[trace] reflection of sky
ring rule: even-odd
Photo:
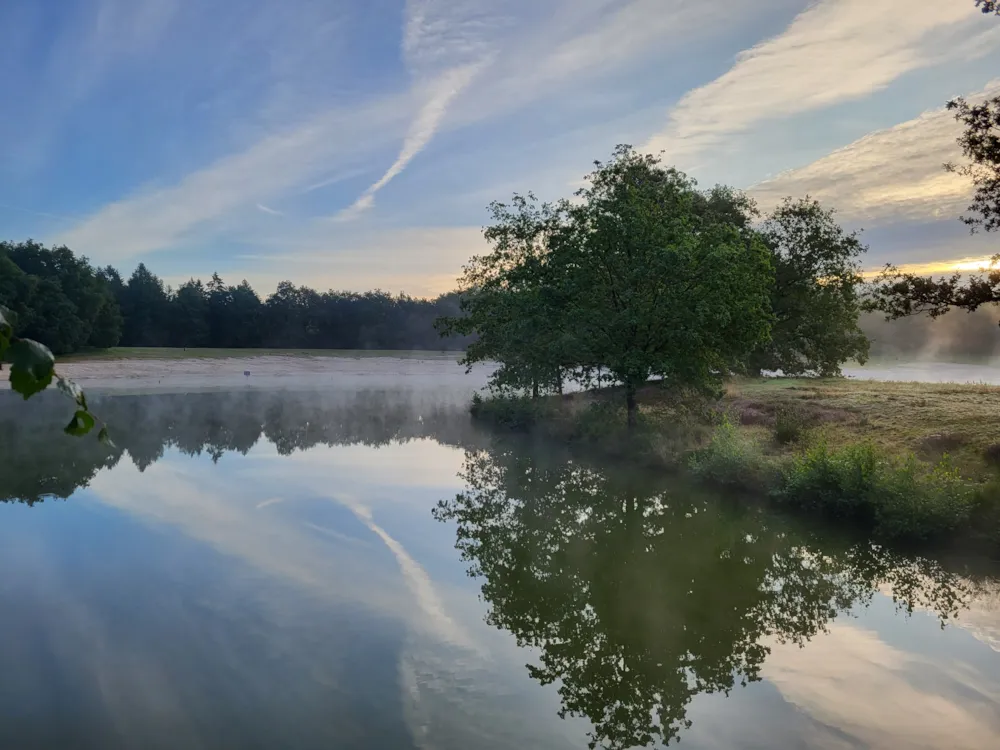
[[[556,693],[531,681],[523,666],[535,656],[516,650],[509,636],[484,624],[485,607],[454,548],[454,528],[431,519],[430,508],[461,490],[462,452],[425,439],[373,449],[362,445],[314,448],[283,457],[262,440],[247,455],[225,454],[218,464],[171,450],[141,473],[125,460],[64,503],[0,506],[0,561],[6,573],[0,588],[0,694],[6,717],[0,724],[0,747],[14,746],[29,730],[47,744],[67,746],[73,730],[94,738],[94,747],[218,747],[226,741],[240,747],[518,747],[585,747],[581,723],[559,721]],[[805,648],[776,644],[762,671],[763,681],[725,695],[701,696],[690,707],[693,728],[682,735],[682,748],[988,747],[1000,731],[1000,655],[962,628],[941,629],[936,618],[920,611],[908,619],[878,594],[870,607],[835,621],[827,634],[818,634]],[[978,625],[989,625],[991,613],[978,610]]]

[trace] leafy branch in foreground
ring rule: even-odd
[[[947,109],[955,112],[955,119],[965,126],[965,132],[957,139],[964,155],[971,161],[966,164],[944,164],[947,171],[970,178],[975,188],[973,199],[968,208],[969,214],[960,218],[974,232],[981,228],[988,232],[1000,230],[1000,96],[996,96],[973,105],[960,97],[947,102]]]
[[[85,394],[79,385],[55,372],[55,359],[48,347],[36,341],[15,336],[10,313],[6,308],[0,306],[0,364],[6,359],[10,364],[10,374],[9,379],[12,389],[23,396],[25,400],[49,387],[55,379],[57,389],[73,401],[78,406],[71,420],[64,430],[68,435],[81,436],[88,434],[99,424],[98,438],[102,443],[111,444],[106,425],[89,410]]]
[[[917,315],[927,315],[934,319],[955,308],[972,312],[984,305],[1000,302],[1000,254],[993,256],[988,267],[982,269],[980,274],[970,276],[963,284],[961,273],[936,279],[899,271],[895,266],[887,265],[878,278],[873,282],[864,305],[866,310],[884,313],[891,320]]]
[[[1000,16],[1000,1],[996,0],[975,0],[976,6],[980,8],[982,13],[987,15],[993,13]]]

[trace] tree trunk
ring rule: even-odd
[[[631,383],[626,383],[627,426],[630,431],[635,428],[637,421],[637,413],[638,409],[636,401],[636,391],[635,386]]]
[[[536,400],[539,396],[539,387],[537,379],[533,379],[532,384],[532,398]]]
[[[560,370],[557,375],[557,391],[559,395],[563,395],[563,374]]]

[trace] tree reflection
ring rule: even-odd
[[[0,453],[9,469],[0,474],[0,501],[21,501],[31,505],[47,498],[66,498],[79,488],[86,486],[99,470],[115,466],[125,455],[142,471],[160,459],[168,448],[190,455],[206,454],[216,462],[229,452],[245,454],[262,440],[274,445],[279,454],[286,455],[318,445],[379,445],[428,437],[450,445],[471,446],[479,439],[463,403],[418,401],[401,391],[305,392],[248,390],[244,391],[105,396],[91,401],[107,423],[115,444],[112,448],[93,440],[74,440],[61,431],[72,412],[72,403],[56,394],[43,393],[29,404],[11,392],[0,393]]]
[[[968,584],[930,561],[906,558],[879,548],[819,541],[751,506],[735,507],[684,488],[665,489],[661,483],[637,473],[597,472],[568,461],[549,461],[510,448],[468,453],[464,473],[468,490],[438,507],[437,517],[457,522],[458,549],[470,564],[469,575],[482,577],[482,594],[489,606],[488,623],[513,633],[519,645],[540,649],[539,664],[527,666],[531,675],[544,684],[555,683],[562,701],[561,716],[585,716],[593,724],[591,747],[624,748],[668,743],[690,724],[686,707],[698,693],[725,692],[758,678],[771,641],[804,643],[843,611],[867,603],[880,585],[893,592],[900,607],[929,606],[944,619],[954,614],[968,597]]]

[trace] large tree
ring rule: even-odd
[[[780,371],[787,375],[811,373],[826,376],[839,375],[841,363],[849,360],[866,361],[870,343],[859,327],[862,280],[860,258],[867,250],[855,233],[845,232],[834,220],[833,213],[811,199],[794,200],[789,198],[774,210],[759,227],[760,235],[770,250],[775,270],[775,282],[771,295],[771,304],[774,317],[770,339],[755,350],[749,358],[750,369],[758,373],[763,370]]]
[[[169,296],[162,280],[150,271],[144,264],[140,262],[121,291],[121,307],[125,322],[123,334],[123,346],[166,346],[169,342]]]
[[[636,389],[652,377],[659,377],[668,385],[706,392],[716,390],[723,376],[768,338],[773,271],[767,246],[716,211],[705,211],[693,181],[672,168],[663,167],[657,157],[637,153],[630,146],[619,146],[608,163],[599,162],[568,211],[568,227],[553,245],[551,261],[556,275],[572,291],[570,315],[580,344],[580,359],[592,372],[607,372],[623,386],[630,427],[636,423]]]
[[[491,377],[491,386],[496,390],[529,389],[536,398],[541,391],[560,390],[564,374],[574,363],[574,323],[568,314],[572,301],[566,285],[551,262],[554,236],[565,231],[567,204],[539,204],[532,194],[525,196],[515,195],[510,204],[495,202],[489,207],[493,222],[483,233],[491,248],[490,253],[472,258],[466,266],[460,285],[462,315],[441,320],[441,330],[446,333],[477,336],[469,344],[462,363],[470,367],[477,362],[492,361],[499,365]]]

